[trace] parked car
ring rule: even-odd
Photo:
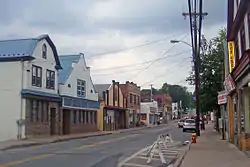
[[[178,122],[178,128],[182,128],[183,127],[184,119],[180,119]]]
[[[183,132],[186,132],[187,130],[196,131],[196,123],[195,119],[186,119],[183,124]]]

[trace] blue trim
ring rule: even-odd
[[[12,57],[0,58],[0,62],[4,62],[19,61],[29,61],[35,59],[34,57],[30,56],[26,56],[22,57]]]
[[[48,34],[45,34],[35,38],[20,39],[4,40],[0,40],[0,62],[13,61],[20,61],[31,60],[32,58],[34,59],[36,58],[32,56],[35,48],[36,47],[38,42],[45,39],[47,41],[51,48],[54,55],[55,60],[56,64],[55,68],[58,69],[62,69],[58,55],[56,47],[53,42],[50,38]]]
[[[54,98],[60,99],[61,97],[57,94],[50,93],[39,91],[27,89],[22,89],[21,94],[24,95],[33,95],[45,97]]]
[[[97,101],[81,98],[66,96],[61,96],[63,100],[62,104],[64,108],[65,107],[74,107],[86,109],[98,109],[96,110],[100,109],[100,103]]]

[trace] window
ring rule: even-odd
[[[86,111],[86,122],[88,125],[89,121],[89,111]]]
[[[74,119],[73,120],[75,125],[77,122],[77,111],[73,111],[73,115]]]
[[[97,114],[95,110],[94,115],[94,124],[98,123],[97,122]]]
[[[33,122],[34,120],[34,111],[35,107],[34,104],[35,104],[33,100],[31,100],[30,103],[30,121]]]
[[[45,116],[46,114],[45,120],[46,118],[46,122],[47,122],[51,121],[49,119],[49,102],[45,102],[45,109],[46,107],[45,114],[46,112]]]
[[[80,97],[85,97],[85,86],[86,82],[83,80],[78,79],[77,82],[77,96]]]
[[[246,49],[246,42],[245,33],[245,29],[244,24],[240,31],[241,46],[241,55],[239,55],[240,58],[242,54],[243,55]]]
[[[32,86],[34,86],[41,87],[42,85],[42,68],[34,65],[32,65]]]
[[[55,72],[47,69],[46,74],[46,88],[51,89],[55,89]]]
[[[82,118],[84,125],[86,123],[85,120],[85,111],[82,111]]]
[[[136,95],[134,95],[134,104],[136,104]]]
[[[130,92],[129,97],[130,95],[130,104],[132,104],[133,100],[133,96]]]
[[[42,58],[47,59],[47,48],[46,44],[43,44],[42,47]]]
[[[82,123],[82,111],[81,110],[77,111],[79,112],[78,119],[79,123]]]

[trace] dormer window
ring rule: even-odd
[[[46,44],[43,44],[42,49],[42,58],[47,59],[47,48]]]

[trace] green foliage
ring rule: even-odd
[[[160,89],[157,91],[161,93],[165,93],[169,94],[172,98],[172,100],[174,103],[182,101],[182,107],[183,109],[192,108],[194,107],[194,101],[192,99],[192,93],[187,90],[187,88],[180,85],[173,85],[165,83],[164,83],[161,89]]]
[[[202,37],[201,48],[201,53],[200,57],[201,59],[199,72],[200,80],[200,93],[199,91],[200,98],[200,102],[201,112],[205,112],[210,111],[217,108],[217,95],[218,91],[224,90],[223,86],[224,76],[224,41],[226,41],[226,29],[224,28],[219,31],[218,36],[215,37],[208,41],[204,36]],[[194,85],[194,71],[195,70],[191,71],[189,76],[186,80],[190,83],[188,84]]]

